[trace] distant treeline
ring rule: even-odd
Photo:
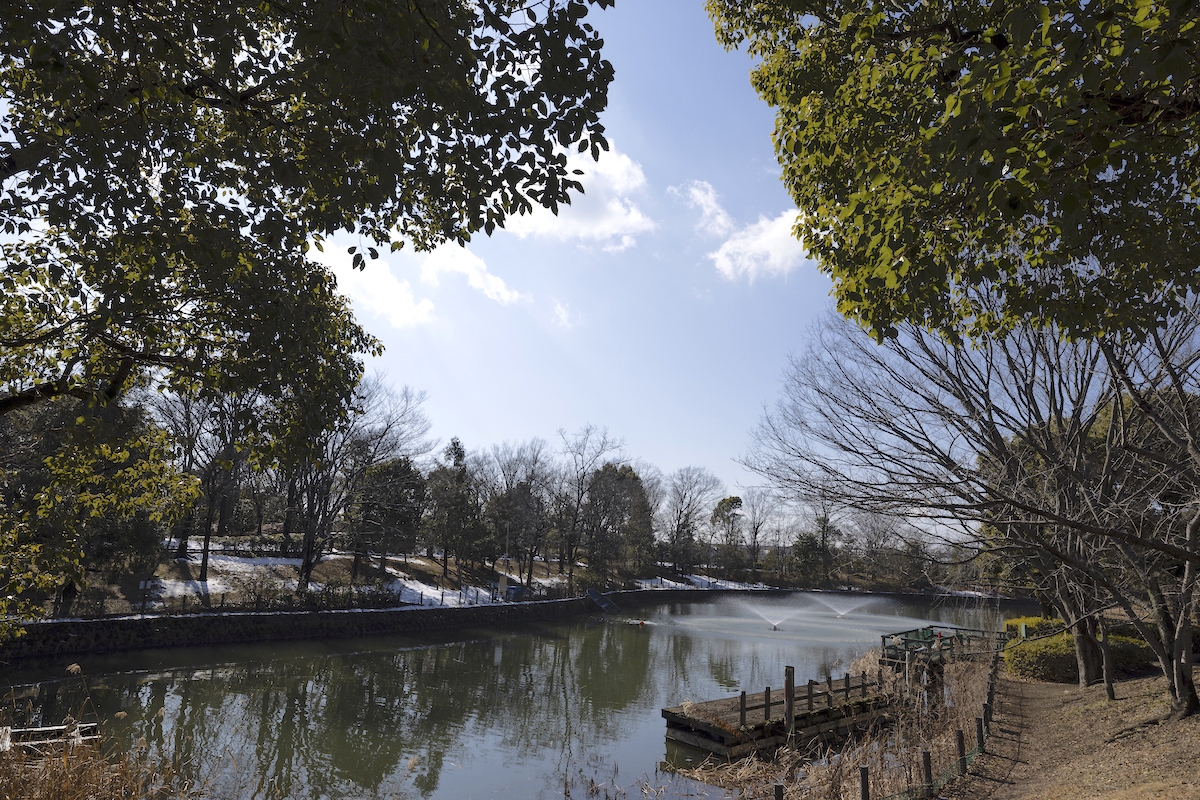
[[[0,417],[0,446],[5,454],[0,498],[6,514],[22,523],[20,542],[34,553],[28,565],[38,576],[25,590],[26,612],[69,613],[73,597],[87,585],[115,585],[130,597],[169,558],[198,558],[203,581],[214,542],[247,553],[299,558],[297,592],[306,592],[314,566],[335,549],[354,554],[351,583],[382,580],[388,558],[418,553],[438,560],[447,578],[491,570],[505,554],[518,582],[532,589],[536,564],[549,562],[565,593],[629,584],[636,577],[685,575],[698,570],[716,577],[791,586],[922,587],[945,581],[972,583],[973,577],[930,566],[948,555],[932,548],[918,530],[881,514],[857,514],[833,522],[830,508],[789,505],[769,491],[754,488],[733,496],[708,470],[690,465],[669,474],[626,455],[621,441],[593,425],[560,436],[555,444],[539,439],[469,450],[457,438],[440,447],[429,440],[422,393],[365,380],[342,416],[318,430],[283,424],[284,409],[260,396],[209,397],[149,387],[101,407],[68,397],[15,410]]]

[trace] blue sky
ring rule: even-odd
[[[546,212],[513,221],[507,230],[425,255],[403,251],[369,264],[365,273],[350,272],[344,250],[328,248],[325,256],[363,323],[388,349],[368,367],[429,394],[425,407],[437,438],[459,437],[469,449],[539,436],[557,444],[556,431],[592,423],[625,440],[627,455],[653,463],[666,473],[688,464],[706,467],[733,488],[756,480],[733,460],[744,451],[764,404],[774,402],[787,354],[800,349],[811,321],[830,305],[830,285],[787,233],[796,213],[781,183],[770,140],[774,114],[749,87],[750,58],[718,47],[701,0],[618,0],[615,8],[591,14],[617,75],[604,120],[613,149],[597,163],[582,161],[587,195],[557,217]]]

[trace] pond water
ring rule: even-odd
[[[694,754],[668,749],[660,708],[783,685],[784,666],[795,666],[797,683],[843,674],[846,665],[887,633],[934,622],[972,627],[995,627],[999,613],[1016,610],[964,601],[798,592],[780,597],[733,597],[643,607],[618,616],[592,616],[492,630],[454,630],[439,636],[407,636],[150,651],[81,659],[82,675],[69,676],[65,664],[7,673],[7,724],[58,724],[67,713],[101,719],[113,740],[132,746],[142,738],[152,753],[174,753],[183,773],[209,776],[213,795],[220,798],[541,798],[564,797],[564,785],[593,779],[631,788],[643,775],[657,785],[669,780],[654,773],[664,759],[683,760]],[[721,797],[720,791],[675,784],[673,795]]]

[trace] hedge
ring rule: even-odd
[[[1068,632],[1042,639],[1009,641],[1004,653],[1007,670],[1015,676],[1038,680],[1070,683],[1078,681],[1078,669],[1073,638]],[[1154,663],[1153,651],[1143,640],[1125,636],[1112,636],[1110,645],[1117,676],[1139,672]]]

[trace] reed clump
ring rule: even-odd
[[[30,752],[18,745],[0,754],[0,800],[193,800],[200,797],[200,792],[177,774],[169,763],[157,763],[142,749],[131,752],[105,747],[97,741],[74,745],[64,745],[55,752]]]
[[[858,800],[860,791],[859,767],[869,767],[872,798],[919,796],[923,784],[922,751],[930,752],[934,780],[954,770],[957,759],[956,731],[963,730],[968,751],[975,745],[975,718],[981,715],[987,693],[988,663],[952,662],[944,667],[943,685],[918,683],[912,692],[906,692],[902,675],[884,672],[884,692],[895,698],[888,722],[832,747],[818,742],[781,747],[773,754],[752,756],[730,764],[709,758],[697,766],[679,771],[681,775],[712,785],[738,791],[741,798],[774,798],[774,784],[783,782],[788,800]],[[866,669],[871,676],[879,656],[877,649],[856,660],[849,669],[855,674]]]

